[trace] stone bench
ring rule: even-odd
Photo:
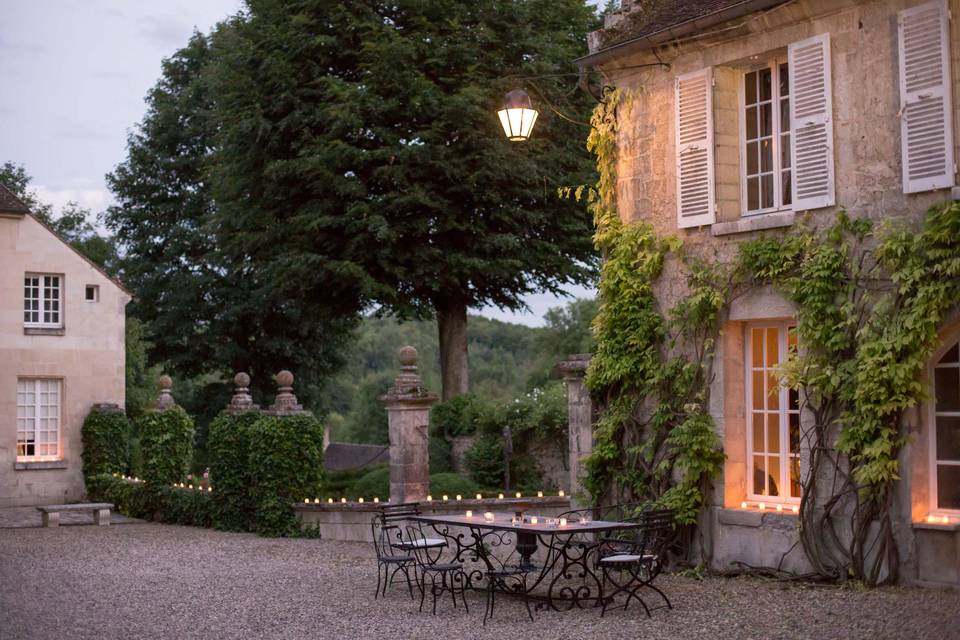
[[[110,524],[111,509],[115,506],[111,503],[79,503],[75,504],[53,505],[40,506],[36,508],[42,513],[42,527],[55,527],[59,526],[61,512],[69,512],[92,511],[94,515],[95,524],[105,526]]]

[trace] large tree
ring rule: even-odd
[[[305,299],[333,295],[342,304],[330,310],[348,312],[356,302],[371,301],[403,317],[437,316],[444,398],[468,389],[466,324],[468,308],[489,305],[520,309],[524,295],[539,291],[558,291],[567,284],[589,281],[594,262],[588,215],[580,205],[555,197],[556,185],[590,182],[590,162],[583,148],[584,132],[542,108],[534,139],[521,146],[505,141],[494,113],[503,94],[521,81],[507,78],[570,72],[596,16],[583,0],[358,0],[347,4],[315,0],[248,0],[248,11],[214,36],[215,63],[211,74],[218,131],[210,173],[216,202],[218,244],[233,260],[243,260],[253,277],[284,282],[283,295]],[[536,81],[555,100],[569,90],[576,78]],[[564,107],[584,119],[589,106],[581,95],[564,101]]]
[[[281,280],[272,280],[241,255],[222,252],[215,235],[217,209],[208,180],[219,122],[213,116],[213,96],[208,77],[212,57],[208,37],[195,32],[188,45],[163,62],[161,78],[147,96],[147,114],[128,138],[128,157],[106,179],[118,203],[108,210],[105,221],[125,250],[122,263],[125,283],[137,294],[130,311],[149,328],[150,361],[159,362],[182,377],[247,370],[261,399],[274,389],[269,375],[288,367],[298,375],[297,391],[308,399],[313,385],[338,367],[342,344],[356,321],[352,314],[330,314],[326,307],[331,298],[299,297]]]

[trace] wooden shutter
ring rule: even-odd
[[[677,194],[677,215],[679,229],[712,224],[715,220],[712,84],[712,71],[708,68],[703,70],[681,76],[676,79],[675,98]]]
[[[791,165],[793,169],[792,190],[792,205],[795,210],[811,209],[835,205],[830,44],[829,34],[824,33],[789,45],[788,50],[790,105],[792,129]]]
[[[953,147],[948,26],[947,9],[944,0],[937,0],[899,12],[898,20],[899,42],[899,66],[902,172],[904,193],[911,193],[949,187],[954,185],[954,151]]]

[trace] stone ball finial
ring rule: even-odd
[[[243,372],[238,372],[234,377],[234,382],[236,387],[243,388],[249,387],[250,381],[250,377],[247,373]]]
[[[290,387],[293,385],[294,377],[292,373],[288,370],[282,370],[275,375],[275,380],[276,384],[280,387]]]
[[[171,376],[164,374],[158,377],[158,387],[162,390],[167,390],[171,389],[173,382]]]
[[[402,366],[408,367],[415,366],[418,360],[418,351],[412,346],[408,345],[403,347],[399,351],[399,359]]]
[[[160,410],[165,410],[177,406],[172,395],[171,390],[173,383],[172,379],[169,375],[163,374],[158,379],[159,395],[156,404],[156,408]]]

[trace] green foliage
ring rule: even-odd
[[[349,489],[346,495],[354,499],[358,497],[363,497],[369,500],[375,497],[385,500],[390,494],[390,470],[388,465],[378,465],[377,467],[368,472],[357,480]]]
[[[430,421],[432,434],[445,438],[450,438],[467,435],[472,435],[484,429],[492,420],[492,414],[495,410],[493,403],[475,394],[464,394],[439,403],[432,408]]]
[[[137,430],[143,462],[142,477],[147,483],[159,486],[167,486],[182,481],[188,470],[192,452],[193,432],[193,421],[181,407],[176,406],[162,411],[154,410],[143,415],[137,421]]]
[[[311,415],[273,416],[264,415],[249,426],[249,448],[247,465],[251,480],[251,494],[255,507],[255,530],[261,536],[294,536],[302,534],[291,504],[302,502],[304,498],[314,498],[320,495],[323,483],[323,425]]]
[[[129,422],[122,411],[94,407],[85,419],[81,429],[83,472],[85,478],[100,474],[126,473],[130,432]]]
[[[136,318],[127,316],[125,327],[125,407],[127,416],[131,421],[135,421],[148,410],[150,404],[155,398],[155,383],[159,374],[159,367],[150,367],[147,355],[148,345],[146,340],[144,323]]]
[[[489,488],[502,487],[504,478],[504,464],[503,441],[501,436],[490,434],[483,434],[478,437],[464,455],[464,464],[470,474],[471,479],[480,485]]]
[[[255,517],[255,507],[250,491],[253,481],[249,462],[250,440],[250,428],[259,418],[259,413],[247,412],[235,415],[221,414],[211,424],[208,445],[211,483],[215,491],[213,498],[215,510],[214,522],[217,529],[231,531],[249,531],[253,525]]]
[[[213,526],[214,508],[211,492],[199,490],[174,488],[170,486],[155,486],[140,482],[132,482],[106,473],[88,477],[88,493],[91,500],[110,502],[114,504],[119,512],[130,517],[150,519],[172,524],[205,527]]]
[[[452,444],[443,438],[431,435],[428,441],[428,449],[430,468],[436,473],[449,472],[453,470],[452,451]]]
[[[456,496],[454,495],[473,496],[480,491],[480,487],[469,479],[454,473],[436,473],[430,475],[430,491],[436,500],[443,495]]]

